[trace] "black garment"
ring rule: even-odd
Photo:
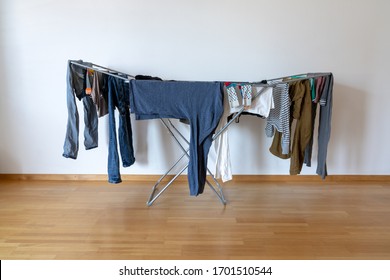
[[[155,77],[147,75],[136,75],[135,78],[137,80],[157,80],[162,81],[162,79],[158,77]]]

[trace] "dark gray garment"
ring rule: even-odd
[[[318,144],[318,157],[317,174],[321,176],[323,180],[328,175],[327,170],[326,160],[327,156],[328,144],[330,139],[331,129],[332,106],[333,86],[333,76],[334,75],[330,74],[328,82],[326,86],[328,86],[327,90],[323,92],[320,102],[320,116],[319,121]],[[321,103],[322,99],[325,101]]]
[[[84,121],[85,125],[84,132],[84,145],[87,150],[98,147],[98,118],[96,108],[91,97],[86,95],[85,90],[86,69],[82,67],[72,64],[68,60],[67,79],[67,101],[68,117],[66,133],[63,149],[63,157],[76,159],[77,157],[79,146],[79,116],[76,103],[76,97],[83,102],[84,114]],[[90,63],[85,63],[83,64],[90,65]],[[82,63],[82,61],[76,61]]]
[[[332,106],[333,86],[333,75],[331,74],[326,76],[325,85],[321,95],[320,104],[320,110],[318,130],[318,151],[317,168],[316,173],[324,179],[328,175],[327,170],[326,160],[327,156],[328,144],[330,139],[331,129]],[[304,161],[307,166],[311,166],[311,161],[313,140],[312,138],[305,151],[305,161]],[[317,106],[316,104],[313,104],[313,118],[315,118],[315,114]]]
[[[187,119],[190,124],[190,159],[188,169],[188,175],[190,194],[194,196],[203,193],[206,178],[207,162],[207,157],[212,141],[212,136],[218,124],[223,112],[223,105],[222,84],[218,82],[192,82],[170,81],[155,81],[133,80],[131,82],[134,110],[137,120],[164,118]]]
[[[97,71],[94,71],[93,77],[93,81],[91,97],[96,107],[98,115],[99,118],[104,116],[108,114],[108,94],[107,75]]]
[[[311,167],[312,151],[313,141],[314,135],[315,117],[316,119],[317,104],[319,103],[312,102],[312,129],[313,133],[312,134],[309,142],[305,150],[304,159],[304,164],[306,164],[306,166]]]

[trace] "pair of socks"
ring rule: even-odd
[[[239,90],[241,94],[244,107],[248,108],[251,106],[252,94],[252,86],[249,84],[242,84],[228,83],[224,83],[225,86],[228,94],[228,99],[230,107],[231,108],[235,108],[239,106],[240,106],[238,97],[237,90]]]

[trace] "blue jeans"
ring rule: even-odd
[[[108,79],[108,100],[109,122],[109,140],[108,163],[108,181],[111,183],[121,183],[121,178],[119,168],[119,158],[117,144],[117,139],[115,119],[115,108],[117,108],[119,113],[119,125],[118,129],[119,145],[123,167],[128,167],[134,164],[135,160],[134,153],[132,135],[132,130],[130,116],[130,85],[124,81],[115,77],[109,76]]]
[[[68,117],[66,133],[63,149],[63,157],[76,159],[77,157],[79,146],[79,116],[76,104],[75,96],[81,101],[83,102],[84,112],[84,121],[85,125],[84,134],[84,145],[87,150],[98,147],[98,118],[96,108],[91,97],[85,94],[85,90],[86,68],[71,64],[68,60],[67,77],[67,101]]]

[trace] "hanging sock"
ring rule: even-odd
[[[237,93],[235,87],[236,85],[232,83],[224,83],[225,86],[228,94],[228,99],[230,107],[230,108],[234,108],[239,106],[239,103]]]
[[[249,109],[251,105],[252,95],[252,86],[249,84],[245,84],[241,85],[241,93],[243,101],[243,106],[244,104],[245,109]]]

